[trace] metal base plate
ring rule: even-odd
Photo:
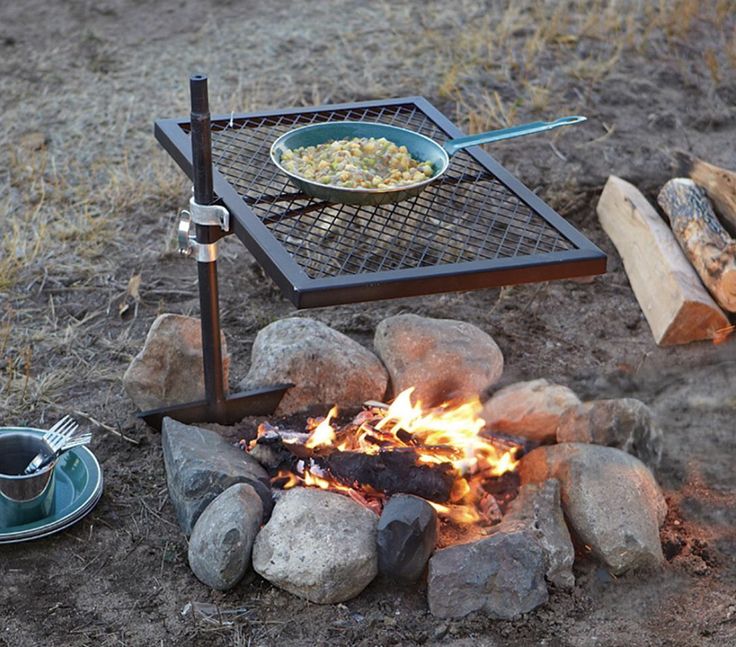
[[[286,390],[295,385],[289,383],[263,387],[246,392],[242,392],[229,395],[223,402],[211,404],[205,400],[168,406],[143,412],[137,415],[150,426],[160,431],[164,417],[169,417],[185,424],[201,422],[217,423],[225,425],[235,424],[247,416],[258,415],[272,415]]]

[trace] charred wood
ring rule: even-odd
[[[322,474],[329,475],[336,481],[348,487],[358,484],[388,495],[400,493],[412,494],[438,502],[447,502],[450,498],[456,474],[450,463],[422,464],[418,462],[419,454],[411,447],[384,449],[373,455],[355,451],[341,451],[326,447],[309,448],[297,442],[284,442],[276,429],[271,429],[257,439],[249,452],[273,475],[284,468],[295,474],[303,473],[303,468],[314,464]],[[457,452],[453,447],[431,447],[435,454],[451,456]]]
[[[335,451],[327,456],[315,457],[314,461],[337,481],[348,486],[359,484],[389,495],[400,493],[413,494],[437,502],[447,502],[450,498],[456,473],[450,463],[417,464],[417,453],[410,451],[397,451],[389,450],[373,454]]]

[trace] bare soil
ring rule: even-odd
[[[722,166],[736,169],[736,53],[734,12],[729,1],[506,3],[221,2],[114,0],[32,1],[0,4],[0,188],[0,424],[42,426],[71,409],[101,421],[92,447],[104,467],[105,493],[94,513],[54,538],[0,547],[0,645],[497,645],[736,645],[736,341],[663,349],[655,347],[618,257],[597,223],[594,206],[608,173],[621,175],[652,196],[671,174],[672,150],[684,149]],[[617,579],[582,559],[573,593],[555,593],[547,605],[514,622],[495,622],[479,616],[448,622],[429,616],[424,589],[398,591],[376,581],[357,599],[338,606],[315,606],[274,588],[253,574],[228,594],[214,593],[194,579],[186,563],[186,547],[167,498],[159,435],[136,420],[134,407],[122,391],[121,376],[157,313],[197,313],[195,266],[173,253],[173,216],[186,202],[187,181],[152,140],[153,118],[187,114],[187,76],[202,71],[209,74],[214,112],[423,94],[469,132],[563,114],[586,114],[589,123],[556,135],[495,146],[491,153],[609,254],[608,273],[590,283],[566,281],[307,311],[370,347],[374,328],[383,317],[401,312],[468,320],[494,336],[506,358],[505,382],[542,376],[568,385],[585,398],[637,396],[656,410],[666,435],[665,457],[658,475],[671,509],[662,534],[668,564],[655,573],[633,573]],[[257,329],[295,311],[236,240],[225,242],[221,267],[223,325],[233,357],[232,383],[244,376]],[[231,624],[194,620],[181,612],[190,600],[241,611]]]

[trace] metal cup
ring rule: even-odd
[[[24,430],[0,434],[0,528],[8,528],[33,522],[53,514],[55,505],[55,482],[54,471],[56,460],[30,475],[23,475],[23,471],[39,452],[49,457],[52,453],[47,443],[38,435]]]

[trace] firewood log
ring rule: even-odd
[[[602,226],[622,257],[624,267],[633,291],[648,322],[656,343],[663,346],[688,343],[697,340],[712,339],[716,331],[728,327],[728,319],[706,291],[695,271],[680,248],[671,230],[648,201],[634,186],[618,177],[610,176],[598,203],[597,212]]]
[[[658,195],[658,202],[668,216],[675,236],[704,283],[721,307],[730,312],[736,312],[736,241],[730,237],[718,220],[704,190],[691,179],[675,178],[666,183]]]
[[[455,479],[454,469],[450,463],[417,464],[417,454],[412,452],[388,450],[375,454],[336,451],[326,456],[316,457],[314,461],[342,484],[350,486],[357,482],[389,495],[400,493],[413,494],[432,501],[443,503],[449,501]]]
[[[308,448],[303,443],[284,443],[277,430],[273,429],[268,435],[260,437],[250,453],[274,476],[282,467],[298,474],[297,465],[300,461],[307,466],[312,462],[342,485],[351,486],[357,483],[388,495],[399,493],[413,494],[437,502],[447,502],[450,498],[456,475],[451,463],[424,464],[418,463],[418,452],[412,448],[406,447],[380,451],[376,454],[335,450],[329,447]],[[437,448],[437,453],[442,454],[442,448]]]
[[[717,213],[720,217],[722,223],[731,236],[736,237],[736,173],[711,164],[682,152],[677,152],[675,155],[678,162],[678,175],[689,175],[696,183],[704,188],[715,205]]]

